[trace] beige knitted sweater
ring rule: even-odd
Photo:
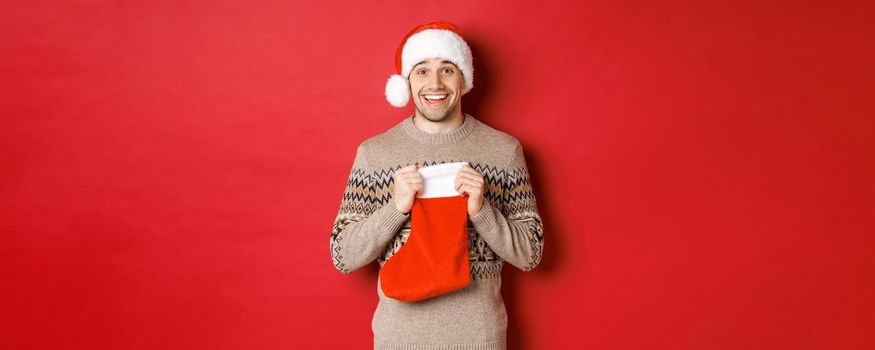
[[[376,259],[381,267],[404,245],[410,233],[410,215],[398,211],[392,197],[394,190],[393,172],[416,161],[428,165],[466,161],[485,177],[486,187],[484,205],[478,214],[469,218],[469,255],[471,283],[463,289],[417,302],[403,302],[384,296],[377,278],[378,303],[372,322],[375,349],[506,349],[507,314],[501,294],[501,270],[505,261],[524,271],[531,271],[540,263],[543,247],[542,225],[530,183],[523,151],[518,140],[479,121],[467,113],[461,126],[447,133],[433,134],[420,130],[414,125],[412,115],[388,130],[359,144],[330,238],[330,249],[334,266],[343,274],[349,274]]]

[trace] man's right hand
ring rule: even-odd
[[[394,174],[394,191],[393,196],[396,207],[399,211],[406,214],[411,211],[416,193],[423,191],[424,181],[422,176],[417,170],[423,166],[418,163],[398,169]]]

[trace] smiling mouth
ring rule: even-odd
[[[433,94],[423,94],[422,96],[426,104],[430,106],[439,106],[444,104],[448,100],[449,94],[447,93],[437,93]]]

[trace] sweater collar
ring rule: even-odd
[[[444,144],[453,143],[461,140],[468,136],[474,129],[477,124],[477,120],[471,115],[464,113],[464,121],[460,126],[450,132],[433,134],[424,131],[415,126],[413,120],[414,116],[408,117],[402,122],[402,126],[407,135],[419,142],[430,144]]]

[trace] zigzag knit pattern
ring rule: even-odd
[[[540,262],[543,240],[542,226],[528,174],[524,166],[506,170],[486,164],[471,163],[472,167],[483,175],[486,185],[484,197],[492,206],[499,209],[506,218],[526,223],[529,230],[529,239],[533,252],[528,265],[522,270],[527,271],[532,269]],[[381,169],[370,173],[360,168],[353,168],[346,184],[339,212],[334,223],[331,238],[332,259],[336,268],[345,273],[351,273],[344,264],[342,252],[338,243],[343,239],[341,232],[347,225],[364,219],[389,202],[394,192],[394,172],[404,166],[400,165],[391,168]],[[499,277],[503,261],[488,245],[476,231],[469,221],[469,258],[472,279],[494,278]],[[409,219],[394,237],[390,240],[385,249],[376,259],[381,267],[407,242],[411,229]],[[455,162],[456,160],[425,162],[425,166]]]

